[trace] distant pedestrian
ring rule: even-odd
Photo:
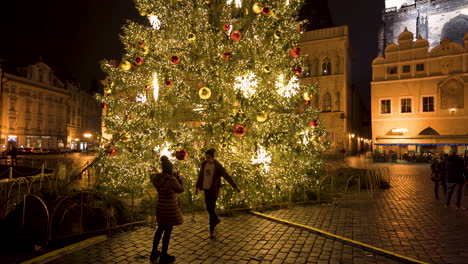
[[[445,208],[450,206],[452,196],[456,189],[457,196],[456,194],[456,205],[458,209],[465,210],[461,205],[462,194],[464,185],[464,170],[465,172],[464,162],[457,154],[457,150],[452,150],[450,155],[445,160],[445,168],[447,180],[447,186],[446,201]]]
[[[214,159],[215,155],[215,149],[209,149],[205,154],[205,161],[202,162],[197,181],[196,186],[196,193],[199,190],[203,190],[204,192],[206,208],[209,214],[210,238],[213,239],[215,227],[221,222],[218,217],[215,211],[216,205],[216,201],[218,197],[220,191],[221,183],[221,178],[224,178],[237,192],[241,192],[240,191],[233,179],[229,175],[224,168],[218,161]]]
[[[160,257],[159,263],[171,263],[175,261],[175,257],[168,254],[169,243],[173,226],[180,225],[183,223],[183,219],[180,208],[177,194],[184,192],[183,179],[178,171],[173,169],[173,165],[165,155],[160,158],[162,165],[162,173],[158,173],[152,178],[152,182],[158,193],[158,197],[156,209],[156,218],[158,226],[154,236],[153,245],[150,257],[151,262],[155,261]],[[158,246],[162,236],[162,250],[158,251]]]
[[[434,189],[435,199],[439,201],[439,186],[442,185],[444,196],[445,197],[447,190],[446,176],[444,158],[444,154],[442,151],[438,157],[434,157],[433,161],[431,165],[431,179],[434,183]]]
[[[10,150],[11,160],[11,166],[15,166],[19,165],[17,163],[17,149],[16,147],[12,147],[11,152]]]

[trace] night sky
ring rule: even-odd
[[[98,80],[106,77],[100,72],[98,62],[104,58],[111,59],[120,59],[123,51],[122,45],[118,37],[122,26],[127,19],[142,21],[147,20],[139,16],[131,0],[23,0],[21,1],[3,1],[0,5],[0,58],[4,64],[25,65],[37,62],[40,58],[61,76],[71,77],[81,82],[81,86],[86,89],[91,86],[92,80]],[[352,1],[334,0],[329,0],[329,7],[334,25],[349,24],[353,56],[353,83],[361,92],[366,105],[369,105],[369,91],[371,75],[371,61],[377,56],[377,32],[380,20],[379,16],[384,4],[384,0],[356,0]]]

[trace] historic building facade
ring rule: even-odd
[[[319,110],[323,125],[326,129],[328,139],[331,144],[331,152],[339,152],[343,149],[349,151],[353,149],[357,151],[357,142],[360,137],[358,132],[353,132],[352,112],[353,110],[353,93],[351,89],[351,48],[347,26],[340,26],[309,31],[304,32],[303,40],[300,46],[307,58],[307,69],[303,72],[302,81],[309,83],[317,83],[319,87],[319,91],[311,97],[311,105]]]
[[[0,104],[0,142],[2,150],[9,149],[13,147],[22,148],[47,149],[54,150],[66,148],[75,149],[85,149],[94,139],[94,135],[100,131],[100,107],[91,95],[80,90],[78,84],[60,81],[45,63],[40,62],[23,68],[18,68],[16,74],[7,73],[0,70]]]
[[[375,148],[383,150],[391,150],[401,155],[413,152],[419,153],[444,151],[448,152],[451,148],[463,153],[467,148],[468,144],[468,112],[466,108],[468,104],[468,35],[466,31],[463,40],[463,46],[446,38],[438,45],[431,49],[429,40],[421,38],[414,40],[414,34],[406,29],[398,37],[397,44],[390,44],[386,46],[383,57],[379,56],[372,62],[373,80],[371,84],[371,110],[373,143]]]
[[[464,0],[385,0],[385,9],[382,16],[382,25],[379,36],[379,54],[382,55],[386,46],[392,43],[397,43],[398,35],[406,28],[415,34],[415,37],[420,37],[429,41],[429,48],[432,49],[440,43],[445,37],[463,46],[463,36],[468,30],[468,1]]]

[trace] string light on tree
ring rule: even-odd
[[[150,20],[147,24],[129,21],[123,26],[120,38],[125,49],[119,65],[106,61],[101,63],[102,68],[114,85],[111,91],[97,97],[103,108],[103,134],[100,151],[103,156],[95,163],[100,186],[104,190],[121,196],[145,192],[150,172],[161,169],[158,162],[161,155],[167,155],[186,178],[187,189],[193,190],[203,154],[209,148],[217,149],[217,157],[240,186],[243,195],[234,194],[228,187],[218,197],[220,207],[249,205],[253,206],[274,200],[271,191],[276,190],[279,194],[297,193],[297,188],[301,188],[301,193],[310,186],[314,186],[323,163],[321,155],[325,145],[321,140],[326,132],[313,105],[304,106],[304,100],[312,98],[318,89],[317,85],[300,82],[298,76],[304,72],[301,67],[307,63],[299,48],[302,38],[298,25],[306,23],[297,19],[303,0],[272,0],[267,2],[234,0],[211,1],[134,0],[138,12]],[[183,192],[181,201],[191,200],[192,192]],[[318,120],[318,125],[312,129],[310,125],[311,120]],[[110,147],[117,149],[109,154]]]

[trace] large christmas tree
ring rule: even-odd
[[[104,154],[97,164],[100,186],[116,193],[126,193],[140,191],[147,185],[151,171],[160,166],[159,157],[164,154],[170,157],[186,179],[188,191],[184,194],[191,198],[199,167],[205,151],[211,147],[217,150],[217,157],[241,188],[242,194],[233,194],[232,188],[224,188],[220,200],[220,206],[250,206],[279,200],[296,191],[310,189],[316,185],[317,174],[322,162],[320,154],[327,144],[321,141],[324,131],[320,126],[316,110],[310,107],[310,98],[318,87],[301,83],[299,79],[303,70],[307,70],[304,57],[299,47],[303,21],[297,21],[297,15],[303,0],[272,0],[259,3],[247,0],[135,0],[139,13],[148,18],[148,25],[129,22],[124,27],[121,39],[126,49],[120,63],[103,62],[103,69],[108,75],[104,95],[99,97],[102,103],[105,130],[101,150]]]

